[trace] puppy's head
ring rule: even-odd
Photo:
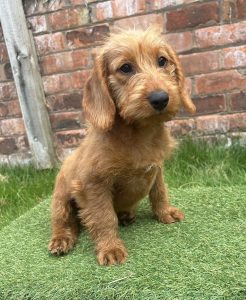
[[[132,123],[154,118],[164,121],[169,120],[178,112],[182,104],[188,112],[195,113],[195,107],[188,95],[184,87],[184,77],[178,57],[174,51],[163,39],[156,29],[150,29],[146,31],[124,31],[118,34],[111,35],[96,59],[94,68],[89,78],[85,87],[83,106],[87,118],[92,125],[103,130],[108,130],[113,126],[116,110],[126,122]]]

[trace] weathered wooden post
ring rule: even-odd
[[[43,89],[42,80],[40,75],[34,42],[31,30],[28,29],[22,3],[22,0],[0,0],[0,18],[11,65],[16,86],[25,125],[28,139],[34,162],[37,168],[50,168],[56,165],[57,159],[53,144],[52,133],[48,113],[45,104],[45,97]]]

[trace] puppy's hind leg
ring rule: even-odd
[[[62,174],[59,174],[57,178],[54,192],[52,202],[52,236],[49,244],[48,249],[52,254],[57,255],[65,254],[73,248],[78,236],[79,232],[80,223],[77,214],[77,208],[75,203],[67,192],[65,188],[65,183]]]

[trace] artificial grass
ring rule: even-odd
[[[246,256],[246,208],[245,204],[246,194],[246,187],[242,185],[234,187],[204,187],[200,186],[185,188],[171,189],[172,202],[184,210],[186,214],[186,221],[177,224],[167,225],[161,224],[153,220],[146,200],[139,210],[136,223],[128,227],[121,228],[120,232],[129,252],[129,259],[125,265],[110,267],[101,267],[97,265],[93,250],[93,245],[87,234],[82,232],[78,243],[74,251],[67,255],[59,258],[50,256],[46,250],[50,232],[49,219],[49,199],[40,204],[4,228],[0,233],[1,246],[0,253],[0,300],[44,299],[51,300],[62,300],[125,299],[129,300],[158,299],[246,299],[246,270],[245,266]]]
[[[112,267],[99,267],[94,256],[92,242],[86,233],[82,232],[78,245],[69,255],[59,258],[51,257],[46,250],[50,234],[49,209],[49,198],[15,221],[11,221],[50,195],[52,191],[57,170],[38,171],[31,168],[10,168],[0,167],[0,229],[4,228],[0,232],[0,300],[43,299],[79,299],[83,300],[98,299],[219,299],[246,299],[246,270],[244,265],[246,244],[245,228],[246,224],[246,210],[245,206],[246,192],[246,147],[236,146],[228,148],[218,145],[209,145],[203,142],[184,141],[174,155],[173,159],[166,164],[165,171],[166,180],[171,188],[172,201],[186,212],[186,220],[178,224],[166,225],[160,224],[153,220],[146,201],[140,208],[136,223],[129,227],[121,229],[121,234],[129,251],[129,259],[125,265]]]

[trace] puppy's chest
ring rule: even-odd
[[[150,163],[137,168],[126,168],[119,174],[115,178],[114,185],[115,193],[120,199],[124,198],[134,201],[138,200],[146,196],[149,192],[153,184],[160,166],[155,163]]]
[[[124,159],[120,159],[118,162],[118,169],[116,173],[117,174],[116,179],[121,180],[126,183],[124,184],[129,184],[139,182],[147,183],[148,181],[152,181],[152,177],[156,174],[157,170],[162,166],[163,162],[163,152],[158,149],[154,149],[150,151],[144,151],[144,149],[136,149],[136,150],[124,153]]]
[[[124,198],[128,198],[134,201],[147,195],[149,191],[152,186],[155,179],[158,171],[161,167],[163,163],[164,157],[164,150],[162,145],[152,143],[146,144],[147,143],[140,145],[138,144],[131,147],[122,147],[118,157],[117,158],[117,162],[115,165],[114,183],[115,191],[118,195],[120,199]]]

